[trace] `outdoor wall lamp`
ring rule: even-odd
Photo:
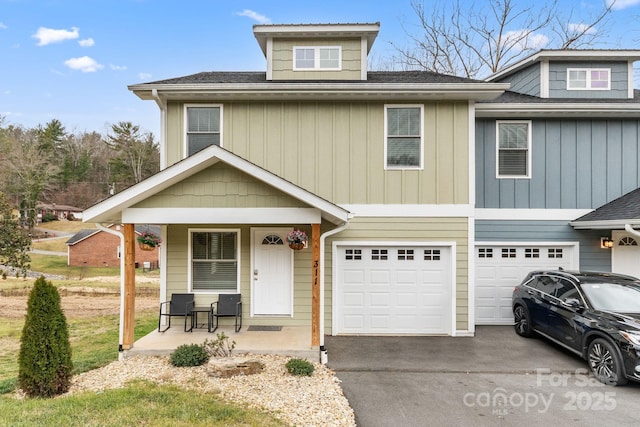
[[[611,238],[607,237],[601,237],[601,248],[604,249],[609,249],[613,247],[614,246],[614,242]]]

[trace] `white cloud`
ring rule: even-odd
[[[47,28],[45,27],[40,27],[37,31],[32,37],[38,39],[38,46],[42,46],[54,43],[62,42],[62,41],[75,39],[79,37],[79,29],[76,27],[72,27],[71,30],[59,29],[61,30]]]
[[[640,0],[615,0],[615,4],[612,0],[607,0],[607,6],[609,6],[613,3],[614,3],[612,9],[615,10],[620,10],[640,5]]]
[[[74,70],[78,70],[82,72],[95,72],[105,67],[94,60],[94,59],[87,56],[77,58],[71,58],[64,62],[66,66]]]
[[[151,79],[152,75],[153,74],[147,73],[142,72],[138,74],[139,79],[142,80],[147,80]]]
[[[261,24],[270,24],[271,20],[267,17],[256,12],[248,9],[245,9],[241,12],[237,12],[236,15],[241,16],[250,17],[248,18],[252,19]]]
[[[582,33],[586,31],[586,34],[592,34],[596,32],[596,28],[589,28],[588,24],[580,23],[576,24],[570,23],[567,26],[567,28],[570,32],[575,33]]]
[[[89,47],[94,46],[95,43],[93,39],[92,38],[88,38],[88,39],[79,40],[78,43],[81,47]]]
[[[123,71],[127,69],[127,67],[125,66],[121,66],[113,64],[111,64],[109,65],[110,69],[117,71]]]
[[[8,27],[2,22],[0,22],[0,29],[7,29]]]

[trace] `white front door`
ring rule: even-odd
[[[640,238],[637,237],[624,232],[614,231],[611,238],[614,240],[614,246],[612,249],[612,272],[622,274],[630,275],[636,277],[640,277],[640,263],[638,262],[640,259]]]
[[[286,236],[290,229],[280,228],[255,228],[251,230],[253,234],[252,279],[252,311],[254,315],[292,316],[293,311],[292,307],[293,299],[293,277],[292,273],[293,259],[292,251],[286,243]]]

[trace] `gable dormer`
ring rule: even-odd
[[[305,80],[315,81],[322,80],[367,80],[367,57],[380,28],[379,22],[370,24],[317,24],[295,25],[257,25],[253,27],[254,34],[267,60],[266,80],[292,80],[296,81]]]
[[[511,83],[510,91],[542,98],[567,99],[634,99],[633,63],[640,59],[640,50],[542,50],[490,76],[486,80],[492,82]]]

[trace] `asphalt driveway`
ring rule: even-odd
[[[329,360],[328,366],[336,372],[346,396],[355,412],[358,425],[362,427],[390,426],[489,425],[556,425],[563,423],[578,425],[640,425],[640,413],[636,410],[640,397],[640,385],[633,383],[624,387],[605,387],[590,376],[582,359],[542,339],[526,339],[519,337],[508,326],[484,326],[477,329],[475,337],[379,337],[354,336],[325,337]]]

